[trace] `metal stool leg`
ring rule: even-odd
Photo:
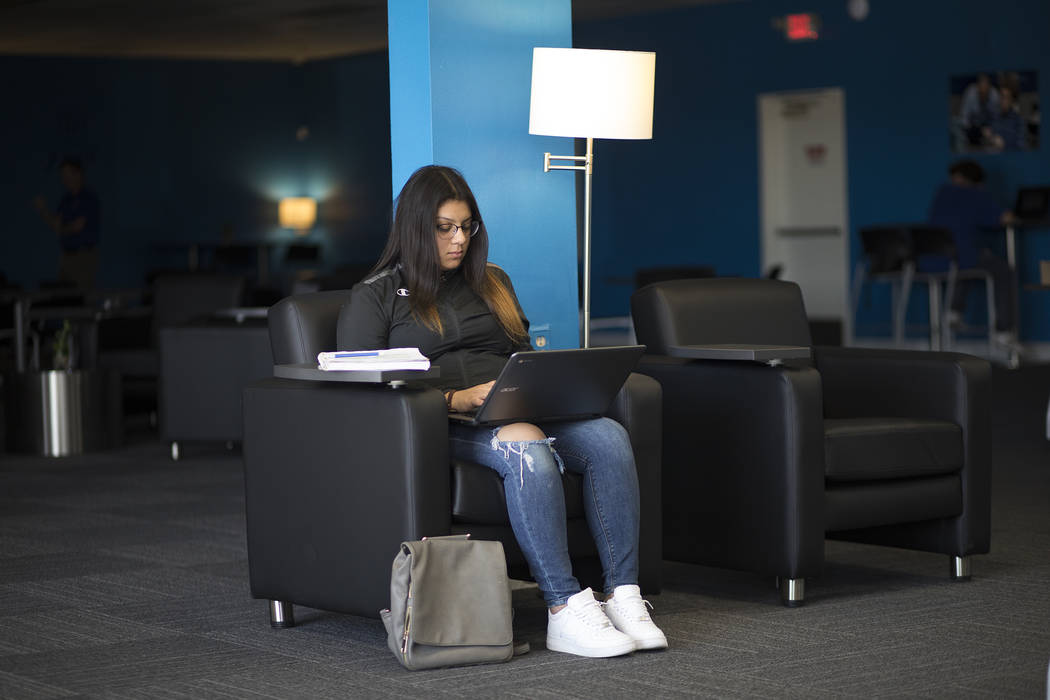
[[[935,278],[931,278],[928,283],[929,320],[930,326],[930,351],[938,351],[942,349],[941,326],[940,281]]]
[[[855,328],[859,311],[860,304],[867,268],[866,263],[862,260],[856,264],[851,294],[851,310],[850,308],[852,322],[851,326]]]
[[[991,275],[984,276],[984,281],[986,288],[986,296],[988,327],[988,334],[989,352],[992,357],[997,351],[995,339],[996,335],[997,318],[995,302],[995,298],[994,281]]]
[[[896,298],[894,313],[894,339],[895,345],[899,346],[903,344],[905,337],[907,311],[911,288],[914,276],[914,266],[911,262],[904,264],[900,285],[900,291]]]
[[[957,266],[953,261],[950,265],[946,280],[942,329],[943,331],[943,350],[951,350],[954,346],[955,339],[954,330],[951,324],[951,318],[957,281]]]

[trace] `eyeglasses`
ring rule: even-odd
[[[465,235],[469,238],[476,236],[480,228],[480,221],[473,220],[464,225],[458,225],[448,222],[437,223],[435,231],[438,237],[444,239],[449,239],[454,236],[456,232],[462,230]]]

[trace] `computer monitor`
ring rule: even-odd
[[[1046,221],[1050,216],[1050,187],[1022,187],[1018,191],[1014,209],[1015,216],[1022,221]]]

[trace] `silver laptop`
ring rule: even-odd
[[[495,425],[519,421],[551,421],[602,416],[606,412],[645,350],[644,345],[518,352],[510,356],[484,402],[476,411],[469,413],[449,413],[450,419],[477,425]]]

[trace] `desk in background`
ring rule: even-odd
[[[81,338],[79,351],[86,357],[88,367],[93,366],[97,347],[97,323],[105,318],[149,316],[151,308],[135,305],[143,298],[143,289],[94,290],[79,290],[72,288],[57,288],[45,290],[8,292],[4,294],[3,300],[12,302],[12,329],[14,338],[16,372],[25,372],[28,364],[39,370],[39,341],[34,337],[31,363],[27,363],[26,342],[32,321],[67,320],[83,323],[86,331]]]

